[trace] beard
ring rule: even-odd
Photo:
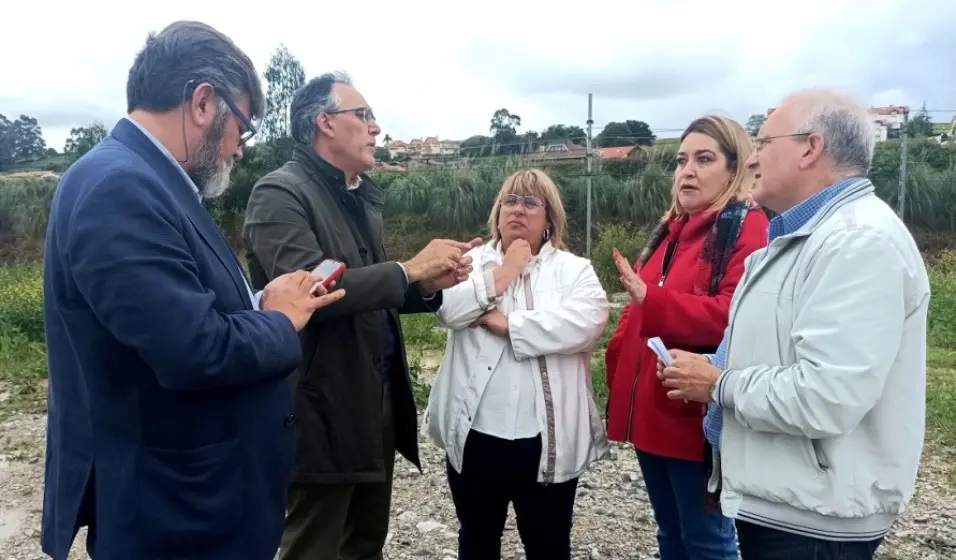
[[[203,135],[196,149],[196,165],[189,174],[203,198],[210,199],[218,197],[228,189],[230,176],[234,161],[232,158],[223,158],[220,153],[222,140],[224,135],[227,113],[226,111],[220,111],[209,130]]]

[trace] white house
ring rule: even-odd
[[[872,107],[868,109],[874,124],[874,133],[877,142],[882,142],[887,140],[890,130],[898,130],[903,126],[904,116],[911,111],[908,106],[891,106],[882,107]],[[775,109],[771,107],[767,112],[768,117]]]

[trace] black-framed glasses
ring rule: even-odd
[[[374,113],[370,108],[366,107],[356,107],[358,108],[341,109],[326,111],[327,114],[333,115],[338,114],[353,113],[366,124],[370,124],[376,120]]]
[[[783,138],[806,137],[813,133],[810,132],[806,132],[802,133],[798,133],[778,135],[772,136],[758,137],[754,139],[754,150],[759,151],[773,140],[776,139]]]
[[[223,94],[213,85],[216,94],[220,97],[234,115],[239,121],[239,146],[245,145],[257,132],[257,128],[256,124],[240,111],[234,102],[228,96]],[[183,101],[184,103],[191,92],[190,86],[197,85],[201,81],[193,79],[186,82],[183,89]]]
[[[502,198],[502,205],[511,208],[515,207],[519,202],[528,210],[535,210],[544,207],[544,203],[540,198],[533,196],[522,196],[514,194],[508,194]]]
[[[257,132],[257,128],[250,119],[245,116],[227,96],[221,95],[220,96],[232,112],[240,122],[240,131],[239,145],[242,146],[252,138]]]

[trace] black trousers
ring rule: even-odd
[[[784,532],[743,521],[737,521],[736,526],[742,560],[872,560],[877,549],[883,541],[883,537],[863,542],[838,542],[822,540]]]
[[[446,459],[446,470],[449,484],[460,525],[458,560],[500,560],[501,539],[508,512],[509,503],[513,504],[519,535],[524,546],[527,560],[569,560],[574,499],[578,480],[574,479],[563,483],[544,485],[537,482],[537,473],[542,451],[542,437],[516,440],[505,440],[472,430],[467,437],[461,474],[457,472]]]

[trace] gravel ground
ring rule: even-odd
[[[598,464],[582,480],[578,492],[573,540],[575,559],[656,559],[655,525],[634,454],[630,447],[614,447],[610,458]],[[402,458],[397,465],[391,528],[385,553],[388,559],[455,560],[457,523],[443,472],[443,454],[428,442],[422,444],[425,473],[421,474]],[[39,549],[39,525],[41,512],[45,416],[19,415],[0,426],[0,560],[29,560],[45,558]],[[896,526],[878,553],[878,558],[903,560],[956,558],[956,491],[947,481],[948,465],[941,459],[927,452],[921,469],[918,492],[910,510]],[[512,514],[506,527],[503,545],[503,557],[517,559],[523,557]],[[80,532],[69,559],[84,559],[85,533]]]

